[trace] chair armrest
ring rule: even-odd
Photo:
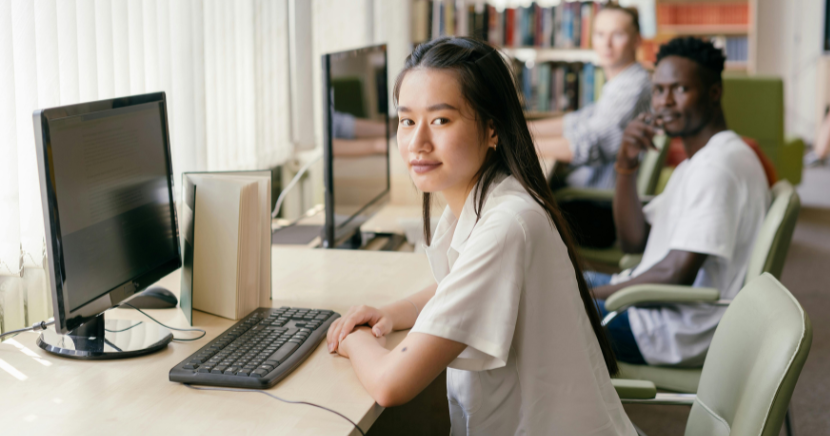
[[[618,395],[622,399],[653,399],[657,394],[657,390],[655,385],[653,382],[645,380],[623,379],[611,379],[613,385]]]
[[[626,398],[620,397],[622,403],[627,404],[639,404],[662,405],[671,405],[692,406],[696,399],[696,394],[680,393],[661,393],[656,394],[654,398],[641,399],[635,398]]]
[[[634,305],[640,305],[650,303],[684,303],[707,302],[714,303],[719,301],[720,294],[718,289],[664,284],[639,284],[624,288],[611,295],[605,302],[605,307],[609,312],[621,310]]]
[[[641,262],[642,258],[642,254],[625,254],[620,260],[618,265],[621,270],[631,269],[637,266]]]

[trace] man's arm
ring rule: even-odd
[[[535,139],[538,149],[538,153],[542,156],[554,159],[559,162],[571,162],[573,155],[569,141],[563,137],[536,137]]]
[[[534,136],[541,137],[561,137],[563,134],[563,121],[562,117],[558,116],[556,117],[552,117],[529,121],[528,126],[530,131]]]
[[[595,298],[602,300],[606,299],[617,291],[629,286],[639,284],[658,284],[689,285],[693,284],[698,272],[708,255],[700,253],[676,250],[671,250],[665,258],[641,274],[627,281],[614,285],[601,286],[593,290]]]
[[[628,124],[623,133],[623,137],[616,163],[617,178],[613,203],[613,212],[616,229],[621,248],[624,253],[640,253],[644,251],[650,230],[650,226],[645,219],[636,184],[640,153],[652,149],[656,149],[652,141],[655,132],[654,128],[643,121],[647,115],[643,114]]]

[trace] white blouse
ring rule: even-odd
[[[565,246],[544,209],[536,203],[514,177],[507,177],[494,183],[487,198],[480,218],[477,222],[471,193],[458,220],[447,207],[440,219],[431,246],[426,249],[434,276],[439,285],[435,295],[424,307],[412,330],[464,343],[468,346],[447,369],[447,384],[453,435],[574,435],[587,436],[636,435],[610,380],[601,351],[580,297],[574,271]]]

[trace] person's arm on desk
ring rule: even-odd
[[[338,353],[351,359],[352,366],[362,384],[377,403],[383,407],[389,407],[405,404],[426,388],[467,346],[462,343],[423,333],[411,333],[394,349],[390,351],[383,347],[368,328],[362,327],[350,334],[339,344]]]
[[[413,326],[420,311],[436,292],[437,283],[409,297],[378,309],[366,306],[352,307],[347,314],[333,323],[328,332],[328,344],[330,352],[336,350],[339,354],[350,359],[358,377],[372,397],[384,408],[402,404],[412,399],[440,374],[467,346],[461,343],[426,334],[411,333],[392,351],[387,350],[377,339],[395,330],[404,330]],[[357,327],[366,324],[372,327]]]
[[[409,329],[413,326],[420,311],[434,295],[437,289],[437,284],[433,284],[413,295],[378,309],[370,306],[354,306],[343,316],[332,323],[327,334],[327,344],[330,352],[334,352],[342,340],[358,326],[369,325],[375,337],[381,337],[393,331]]]

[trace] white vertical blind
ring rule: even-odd
[[[41,268],[44,232],[32,118],[35,109],[151,92],[164,91],[167,96],[175,183],[179,185],[181,171],[257,169],[280,165],[293,151],[288,128],[289,119],[287,27],[287,0],[0,0],[0,275],[16,275],[22,247],[25,268]]]

